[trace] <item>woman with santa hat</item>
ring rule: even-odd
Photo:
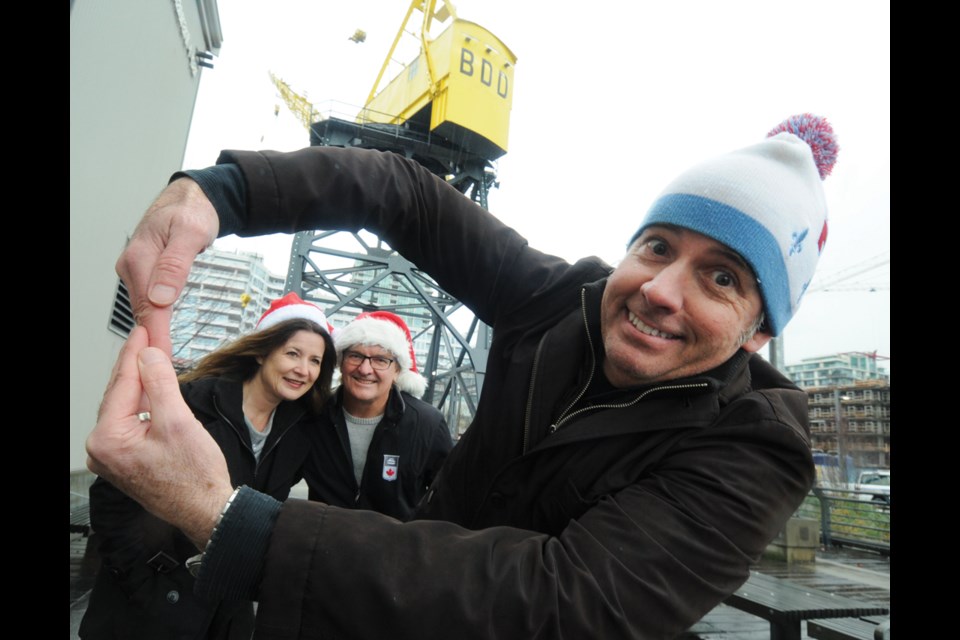
[[[180,376],[181,391],[193,413],[222,448],[234,486],[247,485],[281,500],[286,499],[292,486],[298,482],[310,445],[306,433],[317,426],[318,415],[329,397],[337,357],[326,317],[321,308],[291,293],[273,302],[253,331],[203,357],[192,370]],[[250,640],[254,624],[254,608],[248,600],[210,603],[193,596],[193,580],[185,565],[199,551],[176,529],[151,515],[109,483],[99,477],[90,489],[92,527],[98,540],[98,552],[102,562],[79,633],[84,640],[173,639]]]

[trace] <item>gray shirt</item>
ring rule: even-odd
[[[244,420],[249,433],[253,452],[256,460],[259,461],[259,457],[264,444],[270,433],[275,413],[275,410],[270,415],[263,431],[258,431],[245,414]]]
[[[383,414],[370,418],[358,418],[343,410],[344,416],[349,437],[356,481],[360,484],[370,443],[372,439],[375,428],[383,418]]]

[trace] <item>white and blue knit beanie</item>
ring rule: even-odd
[[[803,114],[789,118],[769,132],[763,142],[707,161],[687,171],[670,183],[651,207],[640,227],[628,244],[632,244],[647,226],[658,224],[668,224],[690,229],[714,239],[736,251],[755,271],[764,305],[765,330],[773,336],[778,336],[795,313],[810,282],[827,237],[827,210],[822,181],[832,170],[838,150],[833,130],[825,119],[811,114]]]

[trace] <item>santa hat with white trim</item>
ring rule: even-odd
[[[264,330],[284,321],[294,319],[304,319],[312,321],[325,329],[328,335],[332,335],[332,330],[323,311],[316,304],[302,300],[296,293],[291,292],[273,301],[259,319],[254,331]]]
[[[388,311],[363,312],[346,326],[337,330],[334,336],[334,342],[338,358],[342,356],[343,351],[354,345],[379,346],[393,354],[402,369],[396,380],[398,388],[419,399],[426,390],[426,381],[418,372],[411,333],[408,327],[401,317]]]
[[[690,229],[714,239],[736,251],[752,268],[757,278],[765,313],[765,330],[773,336],[778,336],[795,313],[810,282],[827,237],[827,210],[822,181],[832,171],[838,150],[833,130],[824,118],[806,113],[789,118],[770,131],[765,141],[704,162],[685,172],[668,185],[651,207],[640,227],[627,245],[632,244],[646,227],[657,224],[668,224]]]

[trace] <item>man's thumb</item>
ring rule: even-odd
[[[167,306],[175,302],[178,296],[178,291],[175,287],[161,283],[155,283],[150,287],[149,298],[154,305],[162,307]]]
[[[159,307],[165,307],[174,303],[187,280],[194,259],[199,252],[203,250],[202,246],[195,247],[189,246],[172,238],[170,243],[159,256],[151,274],[148,292],[149,299],[152,304]]]

